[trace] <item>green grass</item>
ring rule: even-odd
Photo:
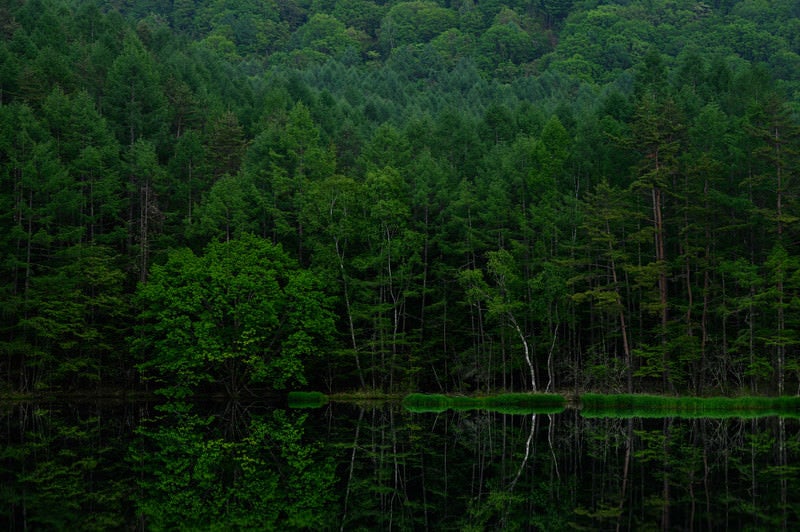
[[[566,401],[563,396],[555,394],[538,394],[512,393],[481,397],[453,396],[438,394],[425,394],[413,393],[403,399],[403,406],[408,410],[415,413],[434,412],[438,413],[448,410],[464,411],[471,410],[484,410],[512,414],[555,413],[561,412],[565,409]]]
[[[649,395],[625,394],[612,395],[592,394],[585,394],[580,397],[581,416],[597,418],[602,417],[620,418],[639,417],[648,418],[671,417],[694,418],[752,418],[769,416],[800,417],[800,397],[742,397],[738,398],[716,397],[705,398],[691,397],[672,397]]]
[[[306,392],[294,391],[288,393],[288,406],[291,408],[318,408],[327,404],[329,399],[326,395],[320,392]]]
[[[651,418],[675,417],[690,418],[753,418],[771,416],[800,418],[800,397],[742,397],[738,398],[716,397],[707,398],[689,397],[675,397],[639,394],[582,394],[579,401],[582,416],[592,418],[628,418],[632,417]],[[566,407],[566,398],[557,394],[510,393],[486,396],[463,396],[413,393],[403,399],[402,404],[409,411],[416,413],[481,410],[510,414],[561,413]],[[318,408],[328,404],[329,400],[351,402],[365,397],[359,394],[352,397],[328,396],[320,392],[289,392],[288,397],[289,408]]]

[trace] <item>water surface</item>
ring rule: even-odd
[[[478,411],[431,414],[408,413],[399,404],[361,405],[334,403],[316,410],[295,410],[259,402],[167,405],[109,402],[69,404],[24,403],[2,405],[3,443],[0,464],[0,508],[8,529],[155,530],[179,528],[365,530],[642,530],[796,529],[800,523],[799,421],[774,417],[755,419],[587,419],[572,409],[556,415],[512,415]]]

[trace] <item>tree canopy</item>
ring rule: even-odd
[[[800,166],[800,18],[796,2],[611,1],[607,2],[280,1],[178,0],[171,2],[14,1],[0,10],[0,347],[3,391],[142,388],[145,378],[176,394],[301,386],[452,391],[548,389],[788,393],[800,386],[800,344],[794,332],[800,319],[798,173]]]

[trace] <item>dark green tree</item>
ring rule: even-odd
[[[135,35],[127,34],[124,41],[122,53],[115,59],[108,73],[103,102],[103,112],[108,117],[120,143],[131,146],[139,139],[147,139],[151,141],[158,141],[164,129],[166,114],[166,104],[159,78],[158,70],[154,59]]]
[[[162,232],[164,217],[158,198],[164,190],[165,173],[158,161],[154,144],[141,138],[131,146],[127,153],[127,162],[129,206],[128,221],[130,227],[128,237],[130,254],[136,259],[135,268],[140,282],[146,280],[154,249],[154,239]]]
[[[657,293],[653,296],[648,296],[651,300],[647,306],[648,311],[659,318],[655,329],[659,344],[639,351],[647,360],[645,367],[660,368],[665,386],[673,386],[667,345],[669,341],[668,330],[670,322],[669,295],[670,263],[672,258],[668,256],[668,198],[679,170],[677,155],[680,150],[685,125],[672,99],[665,96],[663,100],[658,96],[662,82],[656,78],[646,78],[650,88],[644,93],[633,120],[631,137],[641,158],[636,171],[636,177],[631,188],[646,196],[651,208],[650,222],[652,230],[652,259],[639,272],[642,282],[647,283],[648,278],[655,278]]]

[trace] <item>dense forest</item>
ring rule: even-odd
[[[0,10],[0,393],[158,389],[170,395],[288,389],[479,392],[502,390],[658,391],[668,393],[793,394],[800,386],[800,4],[794,0],[506,0],[420,0],[193,0],[153,1],[9,0]]]

